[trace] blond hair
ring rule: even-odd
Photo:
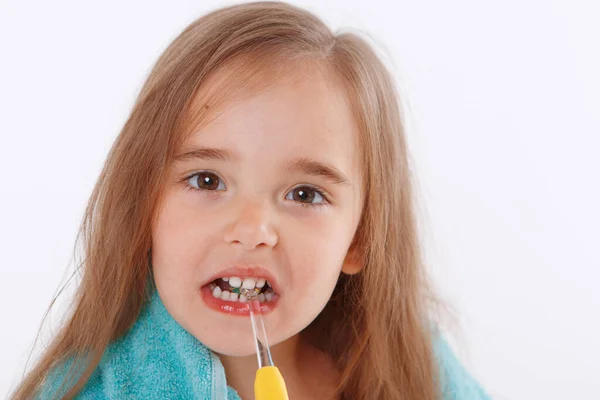
[[[51,369],[71,356],[78,356],[82,367],[65,397],[70,399],[81,390],[95,369],[109,343],[125,334],[135,321],[148,296],[147,282],[151,277],[148,265],[152,222],[158,208],[165,177],[175,151],[189,132],[189,126],[202,120],[204,107],[196,107],[194,96],[218,70],[234,68],[225,91],[217,90],[206,104],[225,100],[236,88],[264,79],[276,64],[297,66],[303,62],[310,62],[328,70],[347,95],[358,129],[364,188],[364,208],[352,247],[357,250],[364,265],[359,274],[340,277],[332,297],[324,310],[302,334],[316,346],[331,355],[342,375],[337,392],[342,399],[434,399],[439,397],[438,373],[433,356],[429,292],[420,253],[413,204],[411,176],[398,97],[392,77],[367,41],[352,33],[333,34],[323,22],[307,11],[281,2],[257,2],[219,9],[196,20],[181,33],[159,58],[141,91],[130,116],[113,146],[89,201],[80,231],[85,253],[82,279],[75,297],[73,311],[59,333],[13,395],[13,399],[29,399],[40,387]]]

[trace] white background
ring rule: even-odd
[[[531,0],[477,1],[313,1],[295,1],[315,12],[333,27],[353,27],[370,33],[393,67],[406,103],[409,138],[417,168],[428,259],[441,293],[457,310],[463,336],[455,344],[467,367],[497,399],[600,399],[600,257],[598,253],[600,230],[599,150],[600,146],[600,15],[598,2]],[[128,2],[2,1],[0,8],[0,312],[0,396],[12,389],[21,375],[46,308],[70,272],[75,236],[85,205],[109,149],[126,118],[148,72],[162,50],[190,22],[205,12],[228,2],[206,1]]]

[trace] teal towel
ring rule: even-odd
[[[444,400],[489,400],[490,398],[481,386],[469,373],[458,360],[447,342],[439,336],[434,340],[434,350],[440,373],[441,387]]]
[[[168,313],[155,290],[151,299],[143,310],[132,328],[125,336],[114,342],[108,347],[100,363],[83,389],[76,398],[85,400],[92,399],[188,399],[241,400],[235,390],[227,385],[223,366],[216,355],[181,327]],[[436,357],[440,365],[444,400],[485,400],[489,398],[458,361],[445,341],[438,339],[435,344]],[[64,376],[70,365],[66,363],[54,370],[37,398],[41,400],[60,398],[67,391],[63,388],[58,392]]]

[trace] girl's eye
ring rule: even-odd
[[[187,189],[193,191],[207,192],[212,191],[221,191],[226,190],[225,182],[215,173],[207,171],[195,173],[185,179],[187,184]],[[299,203],[305,207],[329,205],[329,202],[323,192],[311,186],[303,185],[293,189],[287,194],[285,198]]]
[[[225,186],[221,179],[215,174],[211,172],[199,172],[187,178],[187,181],[194,189],[199,190],[212,191],[225,190]]]
[[[308,186],[300,186],[293,189],[286,195],[286,199],[295,201],[300,203],[304,206],[318,206],[327,205],[327,201],[322,193],[318,190],[312,187]]]

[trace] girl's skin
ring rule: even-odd
[[[162,198],[162,206],[152,229],[152,261],[155,280],[160,296],[170,314],[191,334],[219,355],[225,368],[228,382],[245,399],[253,398],[253,382],[257,366],[249,318],[210,308],[200,290],[217,277],[232,276],[221,272],[232,267],[248,268],[260,266],[270,274],[279,297],[265,318],[273,358],[286,380],[290,398],[328,398],[338,383],[333,361],[301,340],[299,333],[315,319],[329,300],[341,271],[352,275],[362,268],[350,246],[360,218],[362,203],[362,186],[357,142],[358,132],[344,94],[325,69],[314,67],[297,70],[269,88],[256,92],[242,91],[220,108],[209,109],[208,123],[193,133],[182,147],[180,154],[195,148],[210,148],[230,151],[235,158],[224,160],[208,157],[184,160],[173,164]],[[288,170],[287,166],[300,158],[333,166],[346,182],[340,183],[325,175],[296,168]],[[214,79],[225,79],[217,74]]]

